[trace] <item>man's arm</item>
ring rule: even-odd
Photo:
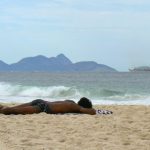
[[[95,115],[96,114],[96,110],[92,108],[86,108],[80,107],[80,113],[86,114]]]

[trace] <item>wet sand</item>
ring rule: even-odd
[[[0,114],[0,150],[150,150],[150,106],[121,106],[113,105],[111,106],[95,106],[95,108],[106,109],[112,110],[114,112],[113,115],[73,115],[74,114],[66,115],[52,115],[43,113],[30,115],[6,115]]]

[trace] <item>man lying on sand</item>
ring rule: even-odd
[[[59,101],[52,102],[41,100],[43,99],[38,99],[34,100],[31,102],[27,103],[12,107],[5,107],[1,105],[0,106],[0,113],[7,115],[14,114],[23,114],[23,115],[27,114],[31,114],[44,112],[48,114],[57,114],[74,113],[87,114],[91,115],[100,114],[112,114],[112,112],[107,110],[96,110],[92,108],[92,102],[88,99],[84,97],[77,102],[76,104],[75,102],[71,100]]]

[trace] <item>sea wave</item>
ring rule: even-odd
[[[96,104],[119,104],[124,103],[122,104],[128,103],[128,104],[132,102],[132,104],[141,102],[145,104],[149,104],[150,102],[149,100],[150,96],[149,94],[129,93],[124,92],[115,90],[101,88],[96,90],[91,89],[89,90],[75,87],[59,86],[26,86],[17,84],[13,84],[4,82],[0,82],[0,102],[25,102],[30,101],[37,98],[42,98],[48,100],[58,100],[69,99],[73,99],[77,101],[80,98],[84,96],[90,98]]]
[[[62,98],[65,97],[75,96],[80,96],[80,95],[79,91],[75,88],[74,87],[58,86],[38,87],[40,86],[27,86],[12,84],[1,82],[0,85],[0,96],[13,96],[30,97],[50,97],[52,98],[57,97],[55,98],[62,97]]]

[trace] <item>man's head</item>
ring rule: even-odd
[[[92,108],[92,102],[88,99],[86,97],[82,97],[78,102],[78,106],[79,105],[85,108]]]

